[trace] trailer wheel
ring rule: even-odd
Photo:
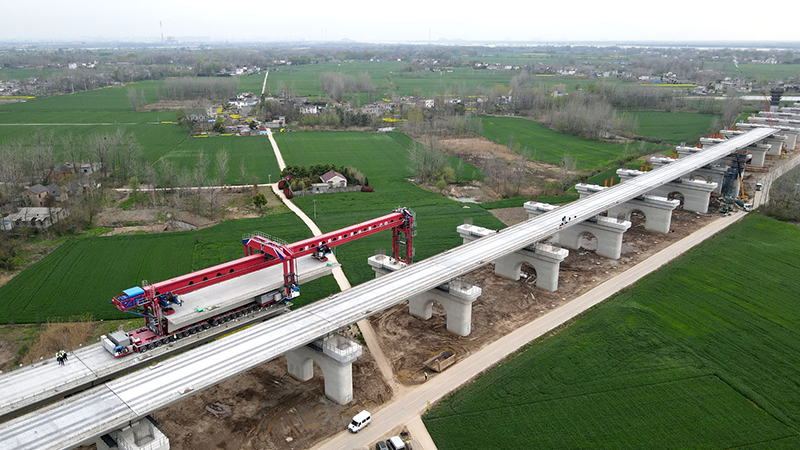
[[[195,334],[196,330],[194,328],[190,328],[188,331],[190,335]]]
[[[166,338],[162,338],[161,341],[162,345],[165,345],[173,338],[169,337],[171,338],[164,337]]]
[[[210,324],[208,324],[207,322],[203,324],[202,327],[205,330],[210,328]]]
[[[213,320],[212,323],[213,326],[216,326],[220,324],[220,320],[217,318]]]

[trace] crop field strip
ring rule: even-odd
[[[424,420],[440,449],[458,448],[466,442],[477,448],[491,439],[493,448],[515,448],[521,445],[566,448],[600,447],[605,448],[770,448],[765,442],[789,446],[798,444],[797,428],[800,423],[800,392],[795,383],[800,375],[800,312],[796,307],[796,293],[800,288],[800,231],[797,227],[752,214],[734,226],[598,306],[551,337],[532,343],[513,358],[477,379],[474,383],[444,399]],[[489,436],[484,426],[474,427],[476,419],[494,431]]]
[[[710,130],[712,123],[720,117],[710,114],[688,113],[671,113],[660,111],[635,111],[619,113],[631,121],[636,121],[637,127],[636,134],[646,137],[663,141],[677,146],[683,142],[690,143],[696,143],[702,135]]]
[[[512,142],[520,145],[520,150],[526,149],[530,152],[530,158],[535,160],[557,165],[562,162],[564,154],[568,154],[577,161],[577,168],[582,169],[597,169],[608,166],[626,155],[625,145],[591,140],[569,135],[552,130],[532,120],[521,118],[482,116],[482,135],[486,138],[502,145],[508,145]],[[642,153],[638,144],[630,144],[628,148],[628,154]],[[658,147],[653,144],[645,144],[644,153],[652,152]]]
[[[227,176],[224,181],[225,184],[241,184],[240,165],[243,160],[250,176],[257,176],[260,183],[267,183],[271,178],[272,182],[277,182],[280,176],[280,171],[273,151],[267,136],[251,136],[247,137],[229,136],[217,137],[199,138],[189,137],[164,155],[163,161],[169,162],[184,170],[192,171],[198,162],[200,150],[204,151],[204,156],[208,162],[210,176],[216,176],[216,170],[215,163],[218,152],[224,149],[228,152],[229,159]],[[247,183],[251,183],[251,178],[247,178]]]

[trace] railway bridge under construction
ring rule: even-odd
[[[358,349],[334,342],[338,330],[406,300],[450,285],[452,281],[482,266],[523,252],[557,263],[562,255],[557,249],[540,243],[556,233],[568,245],[571,228],[605,229],[613,242],[617,233],[630,226],[630,222],[598,215],[616,208],[623,217],[627,210],[621,206],[631,201],[657,208],[669,208],[673,203],[649,193],[668,184],[684,184],[683,177],[731,154],[765,142],[781,132],[778,128],[759,127],[736,135],[648,172],[630,174],[625,182],[605,189],[584,188],[581,199],[557,208],[528,204],[530,219],[497,232],[467,237],[468,230],[460,230],[466,244],[413,264],[401,264],[377,278],[307,306],[245,329],[141,370],[113,379],[0,424],[0,449],[63,449],[94,442],[111,431],[125,429],[143,420],[151,413],[284,354],[290,354],[290,371],[299,377],[307,376],[308,359],[315,358],[307,349],[325,353],[343,364],[357,356]],[[338,401],[347,403],[346,373],[339,378],[333,374],[331,391]],[[713,182],[693,183],[691,187],[701,195],[710,194],[717,185]],[[468,333],[469,321],[462,318],[454,323],[452,331],[461,334]],[[11,389],[1,393],[0,406],[14,403],[17,396]],[[542,277],[552,290],[556,288],[551,277]],[[614,248],[612,244],[605,256],[614,257]],[[60,388],[44,384],[41,388],[53,391]],[[424,303],[418,313],[424,315]]]

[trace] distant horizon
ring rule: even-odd
[[[800,16],[800,4],[790,0],[775,0],[761,13],[709,0],[697,0],[688,7],[665,4],[647,4],[632,0],[619,0],[602,6],[586,0],[575,0],[568,5],[552,2],[537,4],[488,4],[484,1],[464,0],[457,5],[421,0],[408,0],[402,4],[350,0],[334,3],[321,0],[307,0],[300,5],[237,5],[234,9],[210,0],[140,0],[134,3],[122,3],[97,0],[83,0],[77,5],[67,5],[57,0],[41,0],[34,5],[9,1],[0,17],[0,42],[13,43],[36,42],[67,43],[91,41],[159,43],[169,37],[203,39],[210,43],[339,42],[346,39],[362,43],[421,43],[454,42],[497,43],[568,43],[695,42],[800,43],[793,19],[781,20]]]
[[[387,41],[361,41],[345,38],[334,40],[307,39],[270,41],[266,40],[217,40],[209,37],[195,36],[177,37],[171,36],[162,41],[158,38],[151,37],[129,38],[124,37],[116,38],[98,36],[73,39],[35,39],[0,40],[0,47],[25,45],[36,46],[73,46],[80,47],[109,45],[154,48],[173,48],[189,46],[198,46],[221,47],[230,46],[287,45],[348,46],[419,45],[465,47],[475,46],[486,47],[558,47],[567,46],[614,47],[718,48],[786,50],[800,50],[800,40],[789,41],[771,40],[758,41],[754,40],[725,41],[719,40],[588,40],[527,40],[499,40],[441,39],[430,41],[425,40]]]

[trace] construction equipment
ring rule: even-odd
[[[257,312],[266,307],[282,301],[286,302],[300,295],[296,259],[306,256],[325,262],[333,247],[389,229],[393,230],[392,254],[395,259],[410,264],[413,257],[413,239],[416,225],[415,214],[407,208],[398,208],[391,214],[318,236],[290,244],[265,234],[257,232],[243,236],[242,241],[245,257],[155,284],[143,281],[142,287],[137,286],[124,290],[122,294],[113,298],[111,302],[118,310],[145,317],[145,327],[129,332],[116,332],[100,338],[106,349],[117,358],[136,352],[142,352],[203,331],[239,317]],[[198,307],[197,311],[184,311],[181,297],[203,288],[250,274],[279,264],[283,265],[283,286],[282,290],[259,294],[254,298],[236,299],[216,305],[212,312]]]
[[[730,167],[728,167],[723,179],[723,185],[721,191],[723,196],[732,196],[736,195],[745,202],[748,198],[744,190],[743,175],[747,160],[751,158],[750,154],[743,150],[739,150],[731,153],[731,160]],[[738,188],[737,190],[735,184],[738,180]]]

